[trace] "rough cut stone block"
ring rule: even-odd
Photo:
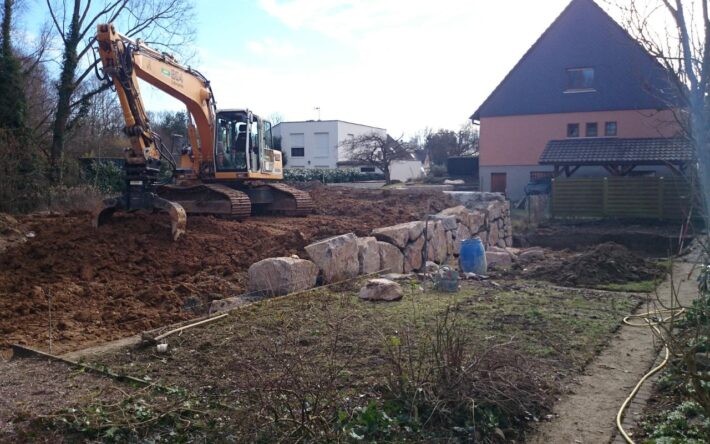
[[[452,207],[443,210],[435,215],[438,216],[445,217],[450,216],[454,216],[459,222],[463,222],[463,221],[467,216],[469,212],[465,206],[461,205],[460,206]]]
[[[492,221],[497,219],[501,217],[502,206],[503,208],[502,202],[496,201],[492,202],[490,202],[487,207],[489,221]]]
[[[469,216],[467,225],[471,233],[475,233],[479,231],[484,227],[486,218],[485,214],[479,210],[475,210],[469,214]]]
[[[512,264],[512,259],[510,255],[505,251],[501,252],[495,251],[486,251],[486,258],[488,267],[499,268],[509,268]]]
[[[448,231],[456,230],[457,226],[457,217],[453,215],[445,215],[437,214],[431,218],[435,221],[440,221],[442,224],[444,229]],[[467,213],[464,217],[468,217]]]
[[[454,242],[453,231],[446,231],[446,244],[447,256],[450,256],[454,254]]]
[[[380,270],[380,264],[379,247],[377,243],[377,239],[374,237],[357,238],[358,251],[359,271],[360,274],[367,274],[376,272]]]
[[[427,242],[427,259],[441,264],[445,261],[447,252],[447,242],[446,233],[441,222],[437,222],[432,230],[430,230],[431,235]]]
[[[413,271],[417,271],[421,269],[423,265],[423,248],[425,240],[423,236],[420,236],[417,240],[408,244],[404,251],[404,271],[407,272]]]
[[[471,233],[469,229],[465,224],[459,223],[458,226],[455,237],[454,246],[454,254],[458,254],[460,250],[462,242],[466,240],[471,238]]]
[[[476,234],[476,235],[480,237],[483,244],[484,245],[488,245],[488,232],[484,231],[481,231]]]
[[[373,230],[371,234],[380,241],[387,242],[397,246],[401,249],[404,249],[408,241],[418,238],[424,230],[424,223],[420,221],[414,221],[387,227],[379,228]]]
[[[249,281],[249,291],[258,292],[269,295],[281,295],[304,290],[311,288],[315,286],[318,273],[318,267],[313,262],[306,260],[287,257],[280,257],[265,259],[251,265],[248,271]]]
[[[488,245],[496,245],[499,239],[499,231],[497,225],[493,224],[489,226],[488,235]]]
[[[530,262],[544,259],[544,250],[540,248],[529,248],[531,249],[526,249],[520,252],[518,256],[519,260],[526,262]]]
[[[358,248],[357,237],[352,233],[338,236],[323,240],[306,246],[305,249],[311,259],[318,267],[322,273],[324,283],[332,283],[348,279],[357,276],[360,268],[358,256]]]
[[[403,225],[407,225],[409,229],[409,241],[413,241],[421,236],[425,228],[425,223],[422,221],[412,221],[414,222],[409,222]]]
[[[395,246],[386,242],[378,241],[380,261],[380,269],[387,270],[392,273],[403,273],[404,269],[404,257],[401,251]]]
[[[359,297],[364,300],[377,301],[395,301],[401,299],[403,295],[403,291],[400,285],[393,281],[385,279],[370,279],[361,289],[359,293]]]

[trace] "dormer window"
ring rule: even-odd
[[[587,67],[589,68],[570,68],[566,70],[567,74],[567,87],[564,92],[567,93],[571,93],[592,92],[596,91],[594,87],[594,68]]]

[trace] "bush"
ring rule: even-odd
[[[365,173],[353,168],[341,169],[335,169],[315,168],[313,169],[285,169],[284,178],[286,181],[297,182],[304,182],[319,181],[325,183],[344,183],[371,180],[383,180],[384,176],[380,173]]]
[[[98,160],[93,161],[85,167],[82,173],[84,183],[89,186],[94,188],[100,192],[108,194],[122,192],[125,188],[125,175],[122,167],[115,162],[107,160]]]
[[[446,176],[447,174],[447,170],[445,166],[441,165],[433,164],[432,166],[431,164],[429,175],[433,177],[442,178]]]
[[[381,400],[357,408],[350,414],[341,411],[338,418],[344,432],[353,438],[370,442],[391,441],[431,441],[454,442],[494,442],[504,434],[503,430],[520,431],[533,416],[547,410],[552,403],[551,386],[541,375],[544,366],[517,351],[509,344],[498,344],[486,347],[474,343],[459,321],[457,307],[453,306],[438,316],[433,327],[426,327],[415,319],[398,330],[401,334],[384,338],[388,356],[386,364],[389,376],[387,383],[378,387]]]

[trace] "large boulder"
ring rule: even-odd
[[[424,223],[420,221],[414,221],[387,227],[373,229],[372,234],[377,240],[389,243],[395,245],[401,249],[405,248],[409,240],[413,240],[419,237],[422,233],[424,229]]]
[[[359,274],[367,274],[376,272],[380,270],[380,263],[379,246],[375,237],[357,238],[358,251],[359,269]]]
[[[534,247],[532,248],[526,249],[520,252],[518,256],[519,260],[526,262],[531,262],[541,260],[545,258],[545,253],[543,249],[538,247]]]
[[[323,240],[306,246],[305,249],[311,259],[318,267],[322,271],[323,282],[327,284],[344,280],[357,276],[360,269],[358,254],[359,250],[356,236],[352,233],[338,236]]]
[[[437,221],[434,225],[430,224],[427,234],[427,259],[441,264],[445,261],[447,254],[447,240],[446,233],[441,222]]]
[[[497,201],[493,201],[487,204],[487,208],[489,221],[493,221],[501,217],[504,206],[503,202]]]
[[[446,235],[447,256],[451,256],[455,254],[453,253],[458,253],[458,251],[454,252],[454,242],[453,231],[446,230]]]
[[[403,273],[404,269],[404,256],[400,250],[400,249],[393,245],[386,242],[378,241],[380,262],[380,270],[387,270],[391,273]]]
[[[467,226],[473,234],[474,233],[478,232],[482,229],[485,224],[486,216],[482,211],[478,210],[474,210],[474,211],[470,213]]]
[[[443,210],[436,215],[437,218],[445,218],[454,217],[458,223],[462,223],[469,227],[471,214],[469,210],[465,206],[461,205],[456,207],[451,207]]]
[[[275,258],[269,258],[252,264],[248,270],[249,282],[249,290],[253,292],[257,292],[271,296],[276,295],[281,295],[304,290],[314,287],[318,276],[319,269],[313,262],[306,260],[287,257],[279,257]]]
[[[454,215],[447,215],[437,214],[432,217],[432,220],[441,222],[445,230],[455,230],[457,227],[457,222],[458,218]]]
[[[486,251],[486,260],[489,268],[499,268],[503,269],[508,268],[512,265],[512,259],[509,253],[505,251],[502,252],[498,251]]]
[[[499,230],[497,224],[494,223],[489,226],[488,237],[488,245],[492,245],[490,246],[496,245],[499,239]]]
[[[359,297],[364,300],[377,301],[393,301],[401,299],[403,295],[403,291],[400,285],[393,281],[386,279],[370,279],[361,289],[359,293]]]
[[[423,266],[423,248],[425,240],[424,236],[420,236],[417,240],[408,244],[404,251],[404,272],[419,271]]]

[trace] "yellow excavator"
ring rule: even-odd
[[[309,194],[281,183],[283,176],[282,153],[273,149],[271,123],[246,109],[217,109],[209,81],[195,69],[183,66],[172,56],[152,49],[139,40],[134,41],[118,33],[112,24],[99,24],[97,30],[98,51],[106,81],[111,82],[120,101],[126,125],[124,131],[132,144],[125,152],[126,189],[122,196],[105,200],[94,216],[94,226],[102,225],[117,210],[127,211],[142,210],[167,212],[171,218],[173,240],[186,231],[187,214],[215,215],[242,218],[255,214],[271,214],[302,216],[313,212],[314,206]],[[152,130],[140,93],[138,79],[143,80],[185,104],[188,118],[187,144],[177,154],[167,149],[157,133]],[[161,165],[167,161],[173,174],[168,180],[161,179]]]

